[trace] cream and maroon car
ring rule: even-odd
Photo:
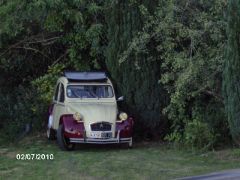
[[[124,97],[121,97],[116,100],[115,94],[112,83],[105,73],[101,72],[65,72],[63,77],[60,77],[57,82],[53,99],[53,102],[49,109],[49,113],[47,133],[48,139],[55,139],[57,136],[57,141],[61,149],[66,150],[72,150],[76,143],[110,144],[117,143],[125,143],[130,147],[132,146],[133,118],[128,116],[125,112],[118,111],[117,101],[122,101]]]

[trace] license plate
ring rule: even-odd
[[[112,132],[91,132],[90,135],[91,138],[112,138]]]
[[[112,132],[104,132],[101,134],[101,138],[112,138]]]

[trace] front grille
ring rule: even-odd
[[[91,124],[91,130],[94,131],[111,131],[111,123],[105,122],[99,122],[101,123],[97,123]]]

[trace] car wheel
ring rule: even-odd
[[[65,151],[69,151],[74,149],[75,145],[74,143],[70,143],[69,138],[66,138],[64,135],[64,131],[62,123],[60,126],[59,124],[59,127],[57,131],[57,141],[60,148]]]

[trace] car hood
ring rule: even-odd
[[[91,130],[90,128],[90,124],[98,122],[108,122],[112,124],[112,131],[114,134],[115,130],[115,126],[117,115],[117,104],[112,102],[103,102],[95,103],[89,102],[86,102],[82,103],[72,103],[68,104],[68,108],[67,109],[68,113],[73,114],[77,112],[79,112],[83,117],[84,124],[87,136]]]

